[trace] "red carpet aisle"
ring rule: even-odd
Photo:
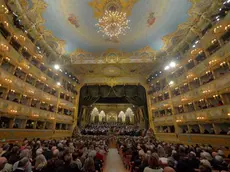
[[[106,159],[106,163],[105,165],[104,172],[126,172],[129,171],[125,169],[121,158],[116,148],[110,148]]]

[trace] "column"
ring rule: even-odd
[[[75,102],[73,103],[75,107],[74,106],[73,118],[73,122],[74,120],[72,127],[72,133],[75,127],[76,125],[77,127],[77,123],[79,114],[78,115],[79,108],[79,104],[80,90],[82,86],[83,85],[77,85],[75,89],[77,90],[77,95],[75,97]]]
[[[220,129],[216,124],[212,123],[212,124],[215,134],[219,134],[220,130]]]
[[[27,120],[22,120],[21,127],[19,128],[25,129],[26,127]]]
[[[191,133],[191,129],[192,130],[189,124],[188,126],[187,124],[188,132]]]
[[[47,122],[45,120],[42,127],[43,131],[44,130]]]
[[[204,133],[204,126],[203,128],[202,124],[199,124],[200,133],[202,133],[200,134]]]
[[[12,129],[14,125],[15,118],[11,118],[9,122],[9,128]]]
[[[172,94],[170,90],[169,90],[170,104],[171,109],[172,109],[173,123],[175,129],[175,133],[178,134],[179,132],[179,128],[177,123],[176,122],[176,113],[173,105],[172,98]]]
[[[146,99],[147,105],[148,116],[149,122],[148,120],[149,124],[149,128],[152,128],[154,132],[155,133],[156,133],[153,121],[151,105],[151,98],[150,94],[149,96],[147,92],[148,86],[145,84],[143,85],[146,91],[146,97],[147,101]]]
[[[34,124],[33,129],[36,129],[37,123],[37,121],[34,121]]]

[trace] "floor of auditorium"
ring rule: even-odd
[[[110,148],[107,156],[106,159],[105,165],[104,172],[126,172],[129,171],[125,169],[121,158],[116,148]]]

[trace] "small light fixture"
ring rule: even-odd
[[[174,81],[170,81],[169,84],[170,86],[174,84]]]
[[[61,67],[57,64],[55,64],[54,67],[54,69],[59,70],[60,68]]]
[[[171,67],[167,66],[163,69],[166,70],[167,70]]]
[[[173,68],[177,65],[176,64],[175,62],[172,62],[168,65],[171,65],[169,66]]]
[[[61,83],[59,82],[56,83],[58,84],[56,85],[61,86]]]

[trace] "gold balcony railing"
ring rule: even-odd
[[[51,112],[46,111],[31,107],[9,101],[8,100],[0,99],[0,107],[1,111],[6,113],[7,115],[7,117],[23,118],[36,120],[40,119],[45,120],[52,121],[56,119],[56,120],[66,124],[72,124],[73,122],[73,117],[71,116],[62,115]]]
[[[174,119],[173,118],[175,117],[172,116],[166,116],[162,117],[159,117],[154,119],[154,124],[155,126],[167,124],[171,124],[172,126]]]
[[[224,105],[226,106],[215,107],[202,110],[191,112],[190,113],[186,113],[175,115],[176,122],[181,123],[198,122],[216,121],[216,120],[220,121],[221,120],[229,120],[230,118],[230,106],[228,105]]]

